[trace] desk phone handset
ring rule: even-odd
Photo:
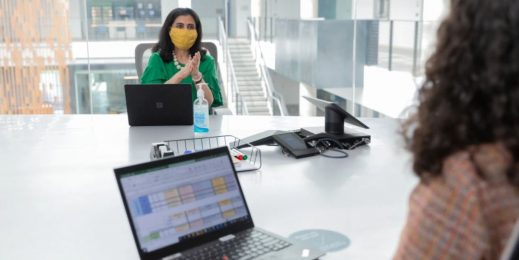
[[[287,151],[296,158],[301,158],[319,154],[319,151],[313,147],[309,147],[305,141],[299,136],[296,133],[290,132],[287,133],[279,134],[273,136],[274,140]]]

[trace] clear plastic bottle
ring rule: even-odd
[[[194,132],[197,133],[207,133],[209,130],[209,109],[207,100],[204,97],[204,92],[202,88],[201,84],[197,85],[198,88],[197,93],[197,99],[195,100],[193,105],[194,107],[193,113],[194,117]]]

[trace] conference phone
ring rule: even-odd
[[[308,145],[307,142],[294,132],[285,133],[273,135],[273,140],[277,143],[282,147],[289,153],[296,158],[301,158],[319,154],[319,150],[314,147]]]
[[[348,128],[345,132],[344,122],[362,128],[369,129],[369,127],[336,104],[332,102],[304,96],[304,98],[315,105],[319,108],[324,110],[325,114],[325,122],[324,127],[307,127],[292,131],[270,130],[259,133],[243,139],[240,143],[235,144],[238,148],[242,145],[248,143],[255,145],[259,145],[277,143],[287,152],[296,158],[301,158],[318,154],[329,157],[338,158],[344,158],[349,155],[344,150],[350,150],[362,145],[366,145],[370,143],[371,139],[370,135],[368,135]],[[340,156],[325,154],[325,152],[330,150],[340,152]]]
[[[307,128],[289,132],[272,135],[273,141],[278,144],[289,154],[297,158],[302,158],[314,155],[320,154],[327,157],[340,158],[344,158],[348,156],[346,150],[351,150],[359,146],[369,144],[370,142],[370,136],[357,132],[351,132],[348,134],[340,134],[340,135],[318,132],[320,128]],[[333,151],[338,152],[333,155],[326,151]],[[317,130],[317,134],[312,133]]]

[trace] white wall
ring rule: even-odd
[[[280,18],[293,19],[299,19],[301,11],[300,10],[300,0],[273,0],[268,0],[267,3],[269,6],[269,12],[270,12],[269,16],[272,16]],[[309,1],[307,0],[301,0],[302,1]]]
[[[69,20],[70,18],[69,24],[70,32],[72,39],[81,39],[82,36],[81,17],[85,17],[83,16],[87,14],[81,14],[81,10],[83,9],[83,2],[79,0],[70,0],[69,5]]]
[[[317,96],[317,92],[315,88],[311,86],[304,83],[300,83],[299,90],[299,115],[302,116],[316,116],[316,107],[305,99],[304,100],[303,96],[315,97]]]
[[[377,0],[353,0],[356,1],[356,9],[353,13],[353,17],[357,19],[374,19],[374,1],[379,1]]]
[[[161,0],[161,19],[163,24],[167,16],[174,8],[179,7],[179,1],[177,0]]]
[[[390,5],[390,12],[389,16],[391,20],[420,20],[421,16],[420,14],[422,10],[421,3],[422,5],[422,0],[391,0]],[[430,1],[442,1],[440,0],[427,0]],[[363,1],[361,0],[357,0],[358,2]]]
[[[420,21],[421,17],[422,7],[421,9],[422,0],[391,0],[390,5],[390,19],[394,20],[393,35],[393,47],[396,48],[412,49],[414,47],[415,21]],[[389,46],[389,35],[390,31],[388,22],[380,23],[379,40],[379,44],[385,46]],[[364,0],[357,0],[359,5]],[[426,0],[432,2],[437,0]]]
[[[437,29],[444,17],[448,14],[450,6],[450,0],[424,0],[424,11],[423,16],[424,24],[423,22],[422,41],[421,46],[422,50],[420,58],[422,63],[425,62],[434,50],[436,42],[436,35]]]
[[[300,0],[251,0],[251,16],[256,17],[274,17],[288,19],[300,19]]]
[[[263,2],[266,0],[251,0],[251,16],[253,17],[257,17],[265,15],[262,12],[263,6]]]
[[[354,0],[337,0],[336,3],[336,19],[352,19],[353,15],[353,1],[356,1]],[[368,2],[373,0],[364,0],[367,1]],[[365,1],[363,0],[362,0],[363,3]]]
[[[231,20],[230,31],[232,37],[247,37],[247,20],[251,15],[251,0],[230,0],[231,10],[230,18]]]
[[[309,19],[316,18],[318,14],[318,0],[301,0],[300,3],[300,18],[303,19]]]
[[[420,20],[421,18],[425,21],[436,21],[442,18],[448,10],[449,0],[392,0],[390,2],[390,19],[399,20]],[[358,19],[374,19],[374,2],[379,0],[356,0],[357,9],[356,14]],[[422,6],[422,1],[423,1],[423,9]],[[422,15],[419,14],[423,11]]]
[[[426,21],[438,21],[442,19],[447,13],[449,9],[449,0],[424,0],[423,16],[423,20]]]

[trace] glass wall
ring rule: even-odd
[[[134,55],[137,44],[144,42],[156,42],[163,20],[170,10],[180,5],[178,0],[39,0],[27,1],[5,0],[0,2],[0,114],[59,114],[63,113],[94,114],[117,113],[125,112],[124,84],[138,83]],[[216,32],[216,16],[223,16],[224,1],[220,0],[206,6],[201,5],[201,1],[193,1],[203,14],[204,39],[215,38]]]
[[[94,0],[45,0],[25,1],[8,0],[0,2],[0,84],[0,114],[35,113],[120,113],[125,109],[122,87],[125,83],[135,83],[134,48],[139,41],[155,41],[161,25],[161,15],[160,0],[132,0],[116,1]]]
[[[334,96],[339,97],[350,103],[348,109],[358,115],[377,115],[397,118],[406,116],[408,110],[416,101],[416,93],[424,78],[424,67],[427,59],[433,49],[436,36],[436,30],[444,14],[447,10],[447,1],[429,0],[384,0],[362,1],[353,1],[354,8],[353,19],[357,21],[357,29],[364,19],[368,19],[378,24],[377,29],[370,32],[375,35],[379,42],[366,49],[376,53],[376,58],[365,64],[361,77],[364,79],[362,85],[354,84],[352,92],[345,88],[335,88],[325,91]],[[356,46],[356,55],[364,55],[362,46]],[[354,37],[363,37],[363,34],[356,33]],[[374,111],[374,113],[363,113],[363,111]]]
[[[69,22],[69,6],[67,2],[59,1],[23,1],[7,0],[0,3],[0,113],[70,113],[70,106],[69,63],[73,58],[71,46],[72,41],[70,31],[62,28]]]
[[[296,19],[289,17],[285,17],[275,1],[263,0],[261,16],[252,18],[261,39],[275,47],[275,72],[296,82],[304,84],[303,93],[312,93],[316,96],[343,104],[348,111],[358,116],[374,116],[403,117],[405,109],[413,104],[416,91],[423,79],[424,65],[432,50],[438,24],[447,10],[447,1],[427,0],[319,0],[314,5],[308,4],[304,6],[315,9],[309,13],[315,16]],[[287,81],[275,87],[283,88]]]
[[[156,41],[162,22],[161,0],[123,0],[117,1],[95,0],[82,0],[77,2],[80,16],[85,18],[80,21],[82,31],[81,38],[75,39],[74,43],[77,49],[76,63],[72,66],[71,74],[72,78],[71,84],[73,88],[72,113],[90,113],[94,114],[117,113],[125,112],[125,102],[123,88],[124,84],[138,83],[135,68],[134,49],[137,44],[144,41]]]
[[[272,46],[275,62],[271,69],[283,80],[281,85],[304,83],[314,89],[316,96],[325,97],[345,104],[347,110],[361,116],[384,116],[399,117],[403,108],[410,104],[423,76],[423,65],[433,46],[437,24],[445,10],[447,1],[429,0],[283,0],[250,0],[257,13],[253,19],[261,39]],[[174,0],[39,0],[27,1],[5,0],[0,2],[0,114],[37,113],[120,113],[125,111],[123,84],[137,83],[134,52],[136,45],[142,42],[155,42],[165,15],[182,1]],[[217,38],[217,17],[227,14],[230,5],[246,0],[192,0],[188,3],[201,15],[204,29],[204,39]],[[280,91],[293,96],[300,95],[295,87]],[[250,14],[250,10],[240,10],[241,16]],[[284,98],[296,102],[298,98]],[[315,3],[310,5],[302,5],[309,2]],[[233,23],[232,17],[226,22]]]
[[[358,115],[367,116],[386,116],[396,118],[405,117],[409,108],[416,102],[416,92],[423,80],[425,63],[434,45],[437,27],[445,11],[447,11],[446,1],[430,0],[381,0],[363,1],[357,0],[352,2],[354,7],[352,15],[354,20],[360,21],[364,19],[370,20],[378,24],[377,29],[372,31],[377,37],[377,43],[368,48],[376,54],[376,58],[364,65],[362,76],[364,80],[362,85],[355,84],[352,91],[346,91],[342,88],[329,89],[325,92],[333,97],[345,100],[348,104],[348,109]],[[357,55],[362,55],[362,48],[357,47]],[[364,37],[356,33],[355,37]]]
[[[161,26],[161,7],[160,0],[135,0],[117,1],[95,0],[86,0],[86,8],[89,40],[124,40],[147,39],[154,39],[159,31]]]

